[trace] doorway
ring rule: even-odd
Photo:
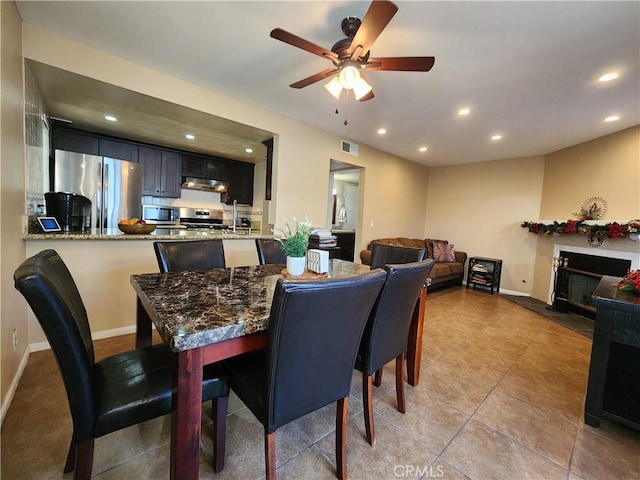
[[[354,261],[355,253],[355,242],[359,220],[360,186],[360,180],[361,168],[356,166],[332,160],[330,166],[330,178],[328,208],[328,219],[327,224],[331,225],[332,234],[336,236],[340,249],[340,256],[343,260]]]

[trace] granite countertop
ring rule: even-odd
[[[273,238],[273,236],[260,233],[250,233],[246,231],[235,233],[228,231],[192,231],[185,229],[167,229],[157,230],[149,234],[140,235],[136,234],[125,234],[116,229],[106,234],[86,233],[49,233],[27,234],[22,235],[24,240],[177,240],[200,239],[212,238],[233,239]]]
[[[267,326],[275,286],[285,266],[281,264],[273,264],[208,270],[131,275],[131,283],[147,313],[166,343],[175,352],[191,349],[265,330]],[[333,259],[330,263],[329,277],[347,277],[370,272],[369,266]]]

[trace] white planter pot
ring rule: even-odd
[[[305,270],[306,262],[306,257],[290,257],[288,256],[286,260],[286,265],[288,274],[294,276],[299,276],[303,274]]]
[[[632,240],[636,241],[640,241],[640,233],[629,233],[628,236],[629,239]]]

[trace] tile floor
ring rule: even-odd
[[[421,381],[417,388],[407,386],[407,414],[396,411],[392,364],[386,367],[382,386],[375,390],[376,446],[372,448],[365,442],[359,376],[354,374],[348,425],[348,474],[350,479],[544,479],[587,480],[640,478],[640,432],[604,420],[600,429],[590,428],[582,420],[591,344],[590,339],[497,295],[455,288],[429,293],[424,335]],[[71,433],[71,423],[63,387],[50,351],[32,354],[2,428],[1,474],[4,479],[47,479],[72,478],[61,474]],[[97,439],[93,472],[96,479],[161,479],[169,477],[170,420],[168,416]],[[280,479],[335,479],[334,440],[334,406],[330,406],[283,427],[277,434],[277,474]],[[228,422],[226,466],[222,473],[214,475],[210,466],[211,420],[208,407],[204,409],[201,463],[201,479],[263,479],[263,429],[236,397],[232,397]],[[96,350],[98,358],[133,347],[132,335],[97,341]]]

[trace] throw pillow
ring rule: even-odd
[[[447,242],[433,242],[433,260],[437,262],[443,262],[447,261],[446,258]]]
[[[454,245],[452,244],[447,244],[449,245],[445,245],[445,262],[449,262],[449,263],[457,261],[456,260],[455,256]]]

